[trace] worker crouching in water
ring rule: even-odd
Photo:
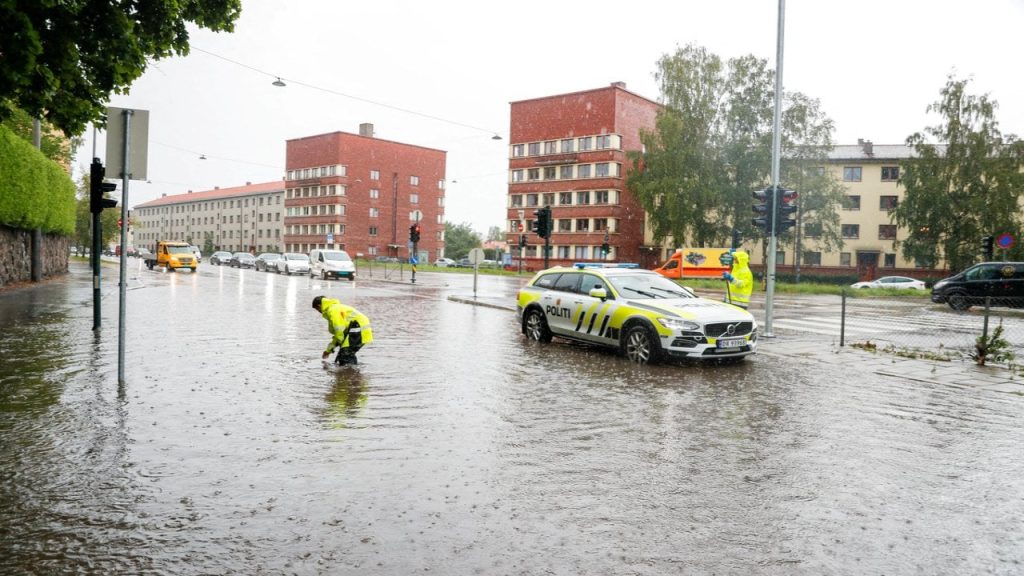
[[[332,338],[327,348],[323,353],[322,358],[326,361],[335,349],[339,350],[334,362],[339,365],[357,364],[356,353],[364,346],[372,342],[372,333],[369,318],[352,307],[341,304],[339,300],[318,296],[313,299],[312,307],[323,315],[328,323],[328,330],[332,334]]]
[[[731,272],[723,272],[723,278],[729,283],[727,293],[727,301],[736,306],[746,309],[749,308],[750,298],[753,288],[753,276],[749,266],[749,255],[742,250],[738,250],[733,253],[732,268]]]

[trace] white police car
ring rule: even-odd
[[[656,362],[665,357],[700,359],[729,359],[740,360],[757,350],[757,322],[749,312],[726,303],[698,297],[691,291],[652,271],[639,269],[634,264],[613,267],[578,264],[573,267],[556,267],[539,272],[519,291],[517,309],[523,334],[530,339],[547,342],[554,336],[620,349],[631,361],[643,364]]]

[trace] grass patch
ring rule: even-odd
[[[892,297],[930,300],[930,290],[885,289],[879,288],[855,289],[839,285],[807,282],[803,283],[793,283],[775,282],[775,293],[823,295],[841,295],[844,288],[850,298]],[[684,279],[675,282],[687,287],[700,290],[725,290],[725,281],[720,279]],[[764,292],[759,282],[755,287],[755,292]]]

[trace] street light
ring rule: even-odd
[[[271,84],[274,86],[279,87],[285,87],[287,83],[284,83],[280,77],[277,77],[275,81]]]

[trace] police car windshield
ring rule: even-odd
[[[650,299],[663,298],[694,298],[692,294],[668,279],[656,274],[639,274],[624,276],[616,276],[607,278],[619,294],[635,299],[635,295]]]

